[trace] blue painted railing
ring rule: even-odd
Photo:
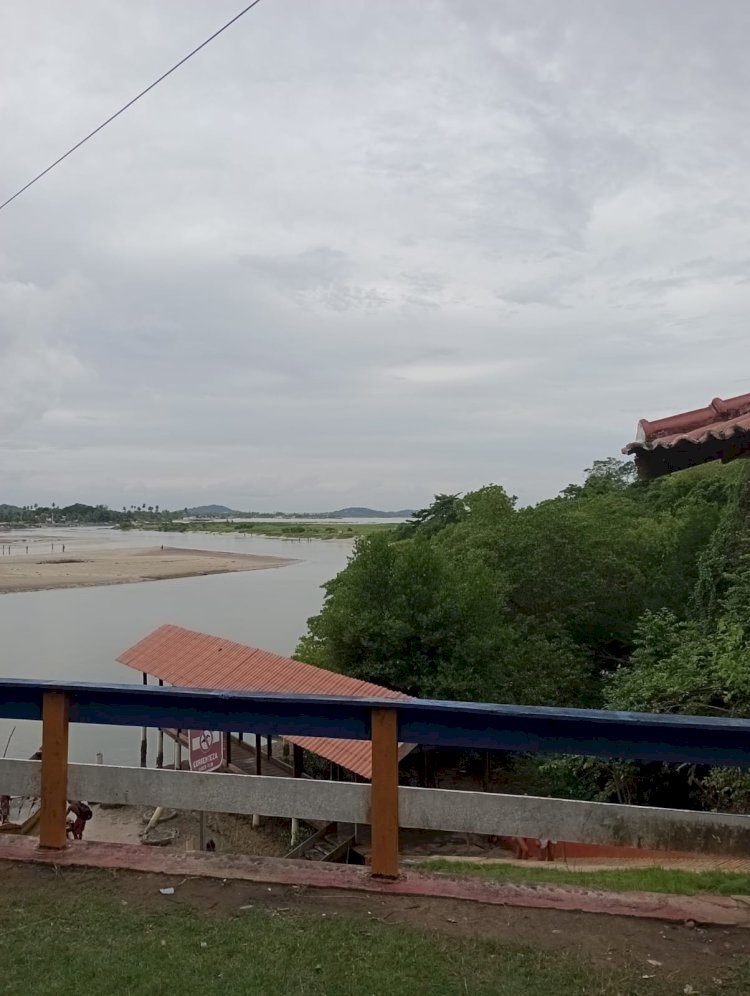
[[[395,710],[399,741],[438,746],[544,753],[580,754],[634,759],[750,767],[750,720],[440,701],[313,696],[184,689],[166,687],[0,679],[0,718],[41,720],[44,693],[59,692],[67,695],[70,722],[170,728],[195,728],[351,739],[371,739],[372,710]]]

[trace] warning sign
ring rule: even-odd
[[[221,733],[212,731],[190,730],[188,734],[189,744],[189,762],[191,771],[208,772],[218,769],[224,763],[224,743]]]

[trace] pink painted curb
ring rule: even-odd
[[[714,896],[679,896],[651,893],[612,893],[542,885],[538,886],[499,884],[473,879],[457,879],[405,870],[395,882],[373,879],[366,868],[295,860],[197,852],[172,852],[140,845],[74,841],[63,851],[40,850],[36,838],[13,835],[0,835],[0,860],[42,864],[64,867],[88,867],[116,869],[185,877],[203,877],[249,881],[267,884],[362,891],[371,893],[418,896],[472,901],[490,905],[575,911],[725,926],[750,927],[750,899]]]

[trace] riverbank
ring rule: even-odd
[[[26,548],[17,547],[13,554],[0,557],[0,594],[66,588],[120,584],[259,570],[281,567],[296,562],[291,558],[175,548],[86,550],[80,553],[73,549],[63,552],[40,555],[37,549],[30,553],[21,552]]]
[[[190,521],[161,522],[157,525],[139,524],[138,528],[145,530],[157,530],[163,532],[233,534],[251,534],[268,537],[294,540],[309,539],[352,539],[378,532],[393,530],[397,524],[385,523],[333,523],[329,522],[259,521],[198,520]]]

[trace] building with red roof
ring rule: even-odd
[[[191,688],[394,699],[406,699],[410,697],[393,690],[233,641],[172,625],[163,625],[120,655],[118,662],[173,686]],[[369,781],[372,774],[371,741],[289,736],[283,738]],[[399,744],[399,760],[411,751],[414,745]]]
[[[716,398],[706,407],[652,421],[640,419],[636,439],[622,449],[623,454],[633,454],[640,477],[653,478],[711,461],[720,460],[725,463],[750,454],[750,393],[724,400]]]

